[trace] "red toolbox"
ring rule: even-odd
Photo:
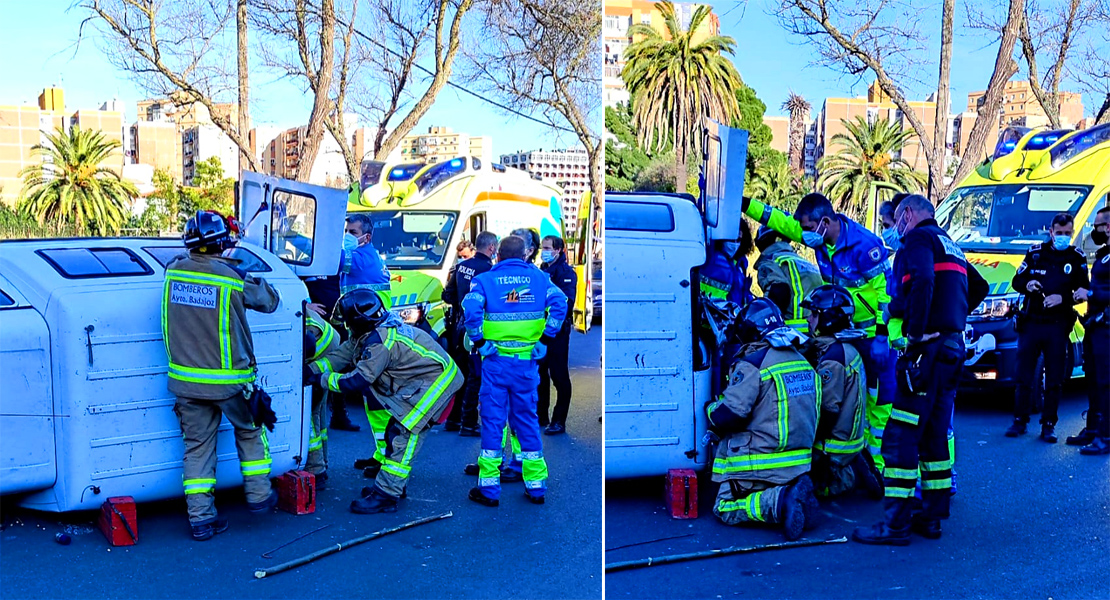
[[[102,504],[99,520],[99,527],[112,546],[129,546],[137,543],[137,510],[133,497],[110,497]]]
[[[315,510],[315,476],[307,471],[300,470],[288,471],[276,480],[276,484],[279,497],[278,508],[295,515],[312,514]]]
[[[696,472],[690,469],[672,469],[667,472],[665,488],[667,507],[671,517],[678,519],[696,519],[698,515],[698,498],[697,494],[698,482]]]

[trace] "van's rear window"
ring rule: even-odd
[[[252,272],[267,272],[272,271],[268,264],[252,252],[244,248],[236,246],[232,249],[228,256],[239,261],[236,266],[243,271]],[[186,251],[182,245],[173,247],[143,247],[143,250],[152,255],[157,262],[164,268],[177,257],[184,255]]]
[[[64,249],[46,249],[35,251],[42,257],[62,276],[70,279],[149,275],[153,274],[153,270],[132,251],[125,248],[66,248]]]
[[[14,305],[15,303],[13,299],[1,290],[0,291],[0,307],[5,307]]]
[[[674,232],[674,217],[670,206],[663,204],[608,201],[604,204],[606,211],[605,228],[615,230],[660,232]]]

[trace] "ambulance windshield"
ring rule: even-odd
[[[441,267],[450,247],[449,242],[459,213],[448,211],[429,211],[399,210],[395,211],[375,211],[368,214],[374,222],[373,245],[383,255],[386,265],[391,269],[427,269]]]
[[[1001,185],[967,187],[955,190],[937,209],[936,217],[938,222],[962,248],[973,251],[1024,254],[1032,244],[1046,241],[1051,220],[1057,213],[1076,213],[1091,190],[1090,186],[1005,184]]]

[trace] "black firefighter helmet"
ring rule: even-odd
[[[812,290],[799,305],[803,308],[811,311],[817,315],[817,330],[822,335],[830,336],[851,328],[855,308],[854,301],[850,293],[843,287],[836,285],[826,284]]]
[[[736,320],[735,329],[738,340],[742,343],[752,343],[762,338],[769,332],[786,326],[779,308],[772,302],[765,298],[756,298],[743,308]]]
[[[218,252],[227,248],[232,243],[231,229],[227,220],[221,215],[213,211],[198,210],[195,215],[188,220],[184,228],[183,239],[185,247],[190,250],[206,250],[210,252]]]
[[[377,293],[368,289],[355,289],[345,294],[339,299],[336,307],[342,322],[352,336],[358,338],[373,331],[388,318],[389,312]]]

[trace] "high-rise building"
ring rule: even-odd
[[[585,148],[574,148],[570,149],[522,151],[501,156],[500,163],[506,166],[521,169],[555,183],[563,189],[561,209],[563,216],[564,228],[568,237],[576,236],[580,203],[585,192],[589,191],[589,160]]]
[[[155,169],[168,171],[177,182],[183,181],[183,158],[182,135],[177,124],[166,120],[146,121],[140,120],[130,126],[130,163],[149,165]]]
[[[665,36],[668,35],[661,14],[652,0],[605,0],[604,5],[603,38],[603,106],[612,106],[629,100],[628,92],[620,75],[626,61],[623,53],[634,40],[627,33],[632,24],[646,24]],[[699,5],[695,3],[674,3],[676,16],[682,28],[687,30],[694,12]],[[700,26],[694,37],[695,41],[717,34],[720,28],[719,19],[715,14],[711,14]]]
[[[215,155],[220,156],[225,173],[231,172],[230,177],[238,179],[238,149],[223,132],[214,126],[209,110],[201,103],[179,104],[168,98],[142,100],[136,103],[137,122],[131,126],[132,162],[167,170],[179,181],[189,185],[192,179],[192,166],[195,162]],[[238,103],[221,103],[214,105],[218,115],[229,118],[237,126]],[[237,148],[234,157],[229,163],[223,148],[229,143]],[[185,141],[187,137],[193,144],[192,154],[186,156]],[[208,132],[186,135],[199,127],[209,127]]]
[[[838,134],[847,132],[844,122],[850,122],[862,116],[870,123],[880,120],[886,120],[898,125],[903,131],[912,129],[904,114],[879,87],[875,81],[868,89],[868,95],[863,98],[826,98],[818,116],[815,137],[814,165],[826,154],[838,152],[840,145],[832,139]],[[918,138],[914,136],[904,147],[894,152],[894,158],[902,158],[913,168],[920,171],[927,171],[928,167],[924,150]],[[924,101],[910,101],[910,106],[927,131],[933,132],[937,110],[935,100],[928,99]]]
[[[438,126],[430,126],[427,133],[404,136],[399,148],[398,162],[411,163],[426,163],[430,164],[450,160],[459,156],[473,156],[485,162],[492,162],[492,143],[490,138],[485,136],[472,136],[468,134],[454,131],[450,127]]]
[[[1049,122],[1043,108],[1036,98],[1027,80],[1008,81],[1003,89],[1003,100],[1000,110],[1000,129],[1012,125],[1031,127],[1048,126]],[[1083,118],[1083,106],[1081,94],[1072,92],[1060,92],[1059,107],[1061,126],[1074,129]],[[968,93],[968,112],[976,113],[985,100],[985,90]]]

